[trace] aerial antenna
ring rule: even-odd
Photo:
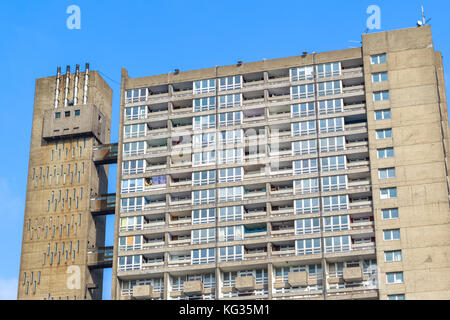
[[[420,27],[427,25],[427,24],[431,19],[430,17],[427,21],[424,11],[424,7],[422,6],[421,5],[422,15],[422,20],[418,20],[417,22],[417,26]]]

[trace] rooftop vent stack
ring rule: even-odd
[[[55,91],[54,108],[56,108],[58,107],[59,91],[60,80],[61,72],[61,67],[57,67],[56,85]]]
[[[65,108],[68,104],[68,93],[69,89],[70,73],[70,66],[67,66],[66,70],[65,81],[64,98],[64,106]]]
[[[89,77],[89,63],[86,63],[85,77],[84,81],[83,98],[83,104],[86,104],[87,102],[88,85]]]
[[[76,70],[74,84],[74,91],[73,104],[76,105],[78,104],[78,91],[79,75],[80,67],[77,63],[76,68]]]

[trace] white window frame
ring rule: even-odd
[[[144,141],[136,141],[138,142],[134,142],[124,143],[123,146],[124,157],[136,156],[140,155],[144,155],[146,152],[147,143]]]
[[[125,103],[134,103],[138,102],[145,101],[147,100],[148,92],[148,88],[138,88],[140,89],[135,89],[127,90],[126,93]]]
[[[321,82],[317,84],[317,92],[319,97],[323,97],[325,96],[341,94],[342,92],[342,82],[341,80],[337,80],[335,81]]]
[[[390,99],[390,94],[389,90],[385,90],[381,91],[378,91],[373,93],[373,98],[374,102],[385,101],[391,100]]]
[[[349,206],[349,199],[348,195],[336,195],[334,196],[328,196],[322,197],[322,201],[323,211],[326,212],[345,210],[348,210]]]
[[[218,97],[219,101],[219,109],[224,109],[228,108],[241,107],[242,105],[243,99],[242,94],[230,94],[228,95],[222,95]]]
[[[321,181],[322,191],[330,191],[343,190],[347,189],[347,185],[348,181],[347,175],[337,175],[335,176],[326,176],[321,178]]]
[[[391,109],[385,109],[381,110],[378,110],[374,111],[374,118],[376,121],[380,120],[391,119]]]
[[[396,241],[401,240],[401,233],[400,229],[385,229],[387,230],[383,230],[383,240],[386,241]]]
[[[404,277],[403,272],[387,272],[386,275],[386,284],[400,284],[404,283]]]
[[[344,131],[344,117],[338,117],[336,118],[331,118],[323,119],[319,120],[319,133],[326,133],[339,132]]]
[[[292,82],[309,80],[313,80],[314,78],[314,66],[302,66],[304,67],[292,68],[290,70],[290,81]]]
[[[191,250],[191,263],[192,265],[199,264],[214,263],[215,261],[215,248],[204,248],[202,249],[195,249]],[[198,255],[198,258],[193,257],[197,251]]]
[[[144,197],[133,197],[129,198],[122,198],[121,201],[121,212],[132,212],[141,211],[145,208],[144,207],[145,202]]]
[[[236,226],[232,226],[220,227],[218,231],[218,236],[219,234],[218,240],[219,242],[240,241],[244,239],[244,226],[242,225],[238,225]]]
[[[318,158],[314,158],[312,159],[297,160],[293,161],[293,173],[294,175],[303,174],[314,173],[318,172]]]
[[[217,210],[219,210],[219,222],[232,221],[236,221],[243,220],[244,209],[243,206],[230,206],[226,207],[221,207]]]
[[[138,159],[140,160],[135,160],[123,161],[122,164],[122,175],[140,174],[145,172],[146,166],[146,161],[142,159]],[[142,164],[142,166],[138,165]],[[131,167],[135,166],[134,167],[134,168]]]
[[[320,254],[322,249],[321,248],[321,239],[319,238],[315,238],[311,239],[307,239],[297,240],[295,243],[295,249],[296,255],[303,255]]]
[[[290,87],[291,100],[305,99],[308,98],[314,98],[315,94],[314,88],[314,84],[306,84],[302,85]]]
[[[323,220],[324,232],[334,232],[339,231],[350,230],[350,216],[348,215],[342,215],[338,216],[334,215],[335,216],[331,216],[323,217]]]
[[[319,179],[317,178],[306,178],[308,179],[294,180],[294,194],[307,194],[319,192]]]
[[[294,200],[294,208],[295,214],[302,214],[319,213],[320,211],[320,202],[318,197],[313,197],[315,198],[307,198]]]
[[[333,63],[328,63],[320,64],[316,66],[317,74],[317,78],[321,79],[322,78],[332,77],[341,75],[341,63],[339,62],[331,62]]]
[[[320,158],[321,170],[321,172],[330,172],[335,171],[346,170],[347,166],[346,156],[345,155],[343,156],[338,156],[326,157]],[[341,162],[342,158],[344,163],[342,164]]]
[[[388,128],[384,129],[380,129],[376,130],[376,139],[378,140],[387,139],[391,139],[393,135],[392,129],[391,128]]]
[[[242,79],[242,75],[236,75],[238,76],[233,76],[223,77],[219,79],[219,91],[225,91],[234,90],[242,88],[242,84],[243,80]]]
[[[339,113],[345,111],[343,110],[344,104],[343,99],[333,99],[329,100],[323,100],[318,102],[318,107],[320,116],[321,115],[332,114]]]
[[[146,136],[147,132],[147,126],[145,123],[126,125],[124,125],[124,139],[135,138],[142,137]]]
[[[210,151],[198,152],[192,154],[192,161],[193,167],[212,165],[216,164],[216,155],[214,150]]]
[[[235,186],[231,187],[228,187],[218,188],[218,202],[230,202],[243,200],[244,189],[243,186]]]
[[[215,128],[216,126],[216,115],[214,114],[210,114],[212,115],[197,116],[193,118],[193,130],[200,130],[204,129]]]
[[[216,182],[216,171],[214,170],[208,170],[206,171],[196,171],[192,172],[192,185],[195,186],[200,186],[204,185],[215,184]],[[206,173],[206,178],[205,176]]]
[[[373,55],[371,57],[371,63],[372,65],[377,64],[382,64],[387,62],[387,58],[386,53],[381,54]]]
[[[304,117],[315,116],[316,112],[315,109],[315,102],[307,102],[303,103],[295,104],[291,105],[291,118],[299,118]]]
[[[243,121],[243,112],[241,111],[236,111],[234,112],[220,113],[219,116],[219,127],[230,126],[241,125]]]
[[[134,120],[145,119],[147,116],[147,110],[148,110],[147,106],[136,106],[134,107],[129,107],[125,108],[125,120],[128,121]]]
[[[396,169],[395,167],[391,167],[389,168],[384,168],[378,169],[378,178],[381,179],[391,179],[396,177]]]
[[[324,243],[325,245],[324,252],[328,253],[333,252],[339,252],[350,251],[351,249],[351,238],[348,234],[344,236],[338,236],[328,237],[324,238]]]
[[[382,209],[381,211],[381,215],[383,220],[387,220],[398,219],[399,217],[399,212],[398,208],[390,208],[386,209]]]
[[[239,261],[243,260],[244,256],[244,249],[242,245],[238,245],[236,246],[220,247],[219,250],[219,260],[220,262]]]
[[[301,136],[313,135],[317,133],[316,126],[316,121],[314,120],[309,120],[311,121],[307,121],[292,123],[291,126],[292,137]]]
[[[216,133],[214,132],[210,132],[206,133],[196,134],[193,137],[193,147],[196,148],[203,148],[212,147],[216,146]]]
[[[202,98],[197,98],[193,99],[193,112],[200,112],[214,110],[216,109],[216,98],[214,97],[204,97]]]
[[[328,152],[333,152],[346,150],[346,144],[345,137],[343,136],[337,136],[339,137],[334,137],[322,138],[319,140],[320,146],[320,151],[321,153]]]
[[[210,208],[206,209],[202,209],[192,210],[192,225],[203,224],[210,223],[214,223],[216,220],[216,209],[214,208]]]
[[[220,150],[218,152],[218,158],[219,164],[233,164],[242,163],[244,160],[244,149],[242,148],[232,148],[234,149],[230,149]]]
[[[388,72],[386,71],[382,72],[380,72],[374,73],[372,75],[372,83],[377,83],[384,82],[388,81]]]
[[[402,260],[402,250],[392,250],[390,251],[385,251],[384,254],[384,261],[388,263],[391,262],[401,262]]]
[[[379,159],[383,159],[394,158],[395,154],[394,152],[394,148],[393,147],[389,147],[387,148],[377,149],[377,158]],[[389,152],[392,151],[391,156],[389,156]]]
[[[207,93],[216,91],[216,79],[204,79],[202,80],[194,81],[193,84],[193,95]]]
[[[397,198],[397,189],[396,187],[393,187],[389,188],[384,188],[380,189],[380,199],[393,199]],[[392,196],[392,192],[395,192],[395,196]]]
[[[307,140],[297,141],[292,142],[292,155],[295,156],[305,155],[312,154],[316,154],[317,152],[317,142],[316,138],[311,140]]]
[[[230,130],[220,131],[220,135],[219,136],[220,138],[219,143],[222,145],[236,144],[243,143],[243,135],[244,137],[243,129],[233,129],[235,130]],[[224,138],[225,135],[225,140]]]
[[[243,167],[235,167],[231,168],[226,168],[218,169],[218,183],[224,183],[242,181],[243,179],[243,171],[244,173]]]
[[[216,189],[206,189],[202,190],[196,190],[192,191],[192,205],[208,204],[213,203],[216,201]]]
[[[137,178],[133,179],[126,179],[122,180],[121,185],[121,193],[124,194],[138,192],[143,192],[144,190],[144,178]]]
[[[192,245],[205,244],[215,242],[216,236],[215,232],[216,228],[207,228],[203,229],[197,229],[191,230],[191,243]]]
[[[305,235],[309,234],[320,233],[320,218],[318,217],[313,217],[315,218],[310,218],[295,220],[295,234],[298,235]]]

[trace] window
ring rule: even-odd
[[[119,271],[123,271],[138,270],[141,268],[141,264],[142,258],[139,254],[134,256],[125,256],[119,257]]]
[[[194,205],[205,204],[214,203],[216,199],[216,194],[215,189],[208,189],[204,190],[200,190],[192,191],[192,204]]]
[[[345,118],[342,117],[338,118],[321,119],[319,122],[320,133],[326,133],[344,131],[344,119]]]
[[[243,187],[241,186],[236,186],[234,187],[218,188],[219,200],[219,202],[226,202],[242,200],[243,198]]]
[[[314,85],[312,84],[307,84],[303,85],[291,87],[291,100],[303,99],[308,98],[313,98],[314,96]]]
[[[381,130],[376,130],[376,139],[385,139],[392,138],[392,129],[379,129]]]
[[[399,284],[403,283],[403,272],[388,272],[390,273],[386,273],[386,283],[389,284]]]
[[[238,107],[242,106],[242,98],[241,94],[229,94],[231,95],[227,95],[219,96],[219,107],[220,109],[229,108]]]
[[[391,113],[390,109],[386,109],[384,110],[379,110],[374,112],[374,116],[375,120],[378,120],[391,119]]]
[[[136,106],[138,107],[133,107],[125,108],[125,120],[132,120],[145,119],[147,115],[147,106]]]
[[[294,118],[306,117],[315,115],[315,103],[313,102],[307,102],[309,103],[304,103],[291,105],[291,117]]]
[[[388,73],[386,72],[379,72],[381,73],[376,73],[372,74],[372,82],[375,83],[388,81]]]
[[[303,160],[297,160],[293,162],[293,171],[294,175],[301,174],[314,173],[318,172],[318,168],[317,159],[307,159]]]
[[[399,217],[398,208],[394,208],[390,209],[381,209],[382,215],[383,220],[393,219],[397,219]]]
[[[196,112],[200,112],[204,111],[215,110],[216,108],[216,98],[214,97],[206,97],[204,98],[194,99],[193,102],[193,111]]]
[[[143,123],[141,124],[125,125],[124,128],[124,138],[126,139],[131,138],[142,137],[146,135],[146,129],[147,125]]]
[[[340,62],[333,62],[335,63],[331,63],[321,64],[317,66],[317,76],[318,78],[322,78],[334,76],[339,76],[341,73],[341,66]]]
[[[242,220],[243,218],[243,207],[241,206],[231,206],[229,207],[223,207],[219,208],[219,221],[223,222],[224,221],[235,221]]]
[[[319,198],[307,198],[303,199],[295,200],[294,205],[294,209],[296,214],[304,214],[315,213],[319,213],[320,210],[319,205]]]
[[[383,230],[383,239],[386,241],[396,240],[400,240],[400,229],[391,229],[389,230]]]
[[[215,151],[209,151],[205,152],[201,152],[195,153],[193,155],[193,166],[210,165],[215,164]]]
[[[233,112],[223,113],[219,114],[219,125],[220,127],[227,126],[231,126],[238,125],[242,124],[242,121],[243,117],[242,112],[238,111],[237,112]]]
[[[144,207],[144,197],[134,197],[132,198],[127,198],[121,199],[121,211],[123,212],[127,212],[142,211]]]
[[[321,115],[328,114],[332,114],[336,113],[343,112],[343,100],[341,99],[333,99],[331,100],[325,100],[319,101],[319,114]]]
[[[220,169],[219,172],[219,183],[233,182],[242,181],[243,177],[243,168],[241,167],[236,167],[234,168]]]
[[[126,96],[125,103],[134,103],[142,101],[146,101],[147,97],[147,92],[148,92],[147,88],[140,88],[142,89],[138,89],[128,90],[126,92]]]
[[[142,249],[142,236],[130,236],[128,237],[119,237],[119,250],[121,251],[140,250]]]
[[[378,170],[379,179],[395,178],[396,174],[396,172],[395,168],[383,168]]]
[[[212,133],[196,134],[193,137],[193,147],[196,148],[204,148],[211,147],[216,145],[216,136],[215,132],[210,132]]]
[[[340,94],[342,91],[342,86],[341,81],[331,81],[329,82],[322,82],[317,84],[318,91],[318,95],[319,97],[324,96]]]
[[[344,170],[346,169],[346,156],[336,156],[332,157],[329,157],[321,158],[321,172],[326,172]]]
[[[144,178],[140,178],[136,179],[130,179],[122,180],[121,191],[121,193],[126,194],[124,193],[140,192],[144,191]]]
[[[57,119],[61,118],[61,113],[60,112],[56,112],[55,115],[55,119]]]
[[[70,117],[71,112],[69,111],[65,111],[64,113],[65,117]]]
[[[329,176],[323,177],[321,178],[322,186],[322,191],[327,191],[342,190],[347,189],[347,176],[345,175],[340,175],[338,176]]]
[[[131,156],[144,155],[146,151],[146,142],[144,141],[140,141],[138,142],[124,143],[124,156],[129,157],[127,156]]]
[[[120,231],[129,231],[142,230],[143,226],[143,218],[140,216],[136,216],[132,217],[128,217],[122,218],[120,220]]]
[[[223,91],[239,89],[242,87],[242,76],[230,76],[228,77],[220,78],[219,83],[219,91]]]
[[[145,169],[145,162],[142,158],[141,160],[137,160],[125,161],[123,163],[122,174],[125,175],[135,174],[144,173]]]
[[[338,137],[322,138],[320,140],[320,152],[332,152],[345,150],[345,138],[342,136]]]
[[[230,241],[234,241],[243,240],[243,233],[244,229],[243,225],[238,225],[240,226],[233,226],[223,227],[219,228],[219,241],[226,241],[224,242]]]
[[[340,252],[347,251],[351,250],[351,241],[350,236],[337,236],[333,237],[327,237],[324,239],[325,245],[325,252]]]
[[[211,184],[215,184],[216,182],[216,171],[214,170],[211,170],[207,171],[201,171],[193,172],[192,175],[192,185],[194,186],[198,186]]]
[[[390,148],[378,149],[377,152],[378,159],[389,158],[393,158],[394,156],[394,148],[392,147],[388,147]]]
[[[292,136],[303,136],[316,134],[316,122],[314,121],[304,121],[306,122],[292,123]]]
[[[191,251],[191,263],[194,264],[214,263],[215,261],[215,248],[207,248],[203,249],[196,249]]]
[[[200,229],[192,230],[191,233],[191,244],[201,244],[215,242],[215,228],[209,228],[205,229]]]
[[[396,294],[392,295],[389,295],[387,296],[388,300],[405,300],[405,294]]]
[[[290,69],[290,77],[291,81],[297,81],[312,80],[314,77],[314,67],[312,66],[307,66],[303,67],[295,68]]]
[[[330,211],[347,210],[348,208],[348,196],[346,195],[342,195],[338,196],[330,196],[324,197],[322,198],[323,206],[323,210],[326,212]]]
[[[402,251],[400,250],[396,250],[394,251],[388,251],[384,252],[385,260],[385,262],[397,262],[402,261]]]
[[[220,260],[221,261],[223,262],[228,261],[238,261],[243,260],[243,246],[241,245],[239,246],[235,246],[223,247],[219,248]]]
[[[383,199],[396,198],[397,196],[397,188],[395,187],[391,188],[386,188],[380,189],[380,198]]]
[[[292,142],[292,155],[296,156],[297,155],[317,154],[317,140],[302,140],[304,141],[300,141]]]
[[[233,130],[221,131],[220,134],[220,144],[225,145],[243,143],[243,132],[242,128],[237,130]]]
[[[297,240],[296,243],[296,255],[306,255],[317,254],[321,253],[321,239],[319,238],[314,238],[316,239],[311,239]]]
[[[215,87],[216,84],[215,79],[205,79],[207,80],[194,81],[193,85],[194,87],[194,94],[199,94],[213,92],[216,90]]]
[[[199,224],[211,223],[215,222],[216,210],[215,208],[210,208],[212,209],[208,209],[194,210],[192,212],[192,225]]]
[[[348,215],[343,215],[341,216],[336,216],[324,217],[323,219],[324,227],[324,231],[327,232],[333,232],[338,231],[349,230],[350,228],[350,220]]]
[[[371,64],[381,64],[386,62],[386,54],[384,53],[385,54],[380,54],[371,56]]]
[[[193,129],[196,130],[206,129],[211,128],[215,128],[216,126],[216,116],[214,115],[207,115],[203,116],[200,116],[194,117],[194,122]]]
[[[74,116],[80,116],[80,110],[74,110]]]
[[[219,150],[219,164],[227,164],[242,163],[243,161],[243,148],[237,148],[233,149]]]
[[[385,90],[385,91],[374,92],[373,94],[375,103],[376,102],[379,101],[383,101],[391,99],[390,98],[390,96],[389,91]]]
[[[318,180],[318,178],[308,178],[310,179],[306,179],[298,180],[294,181],[294,193],[297,194],[305,194],[314,193],[319,191]]]
[[[307,234],[320,233],[320,219],[318,218],[310,218],[308,219],[304,219],[296,220],[295,223],[295,234],[298,235],[303,235]]]

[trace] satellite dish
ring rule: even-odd
[[[423,22],[419,20],[417,22],[417,26],[420,27],[423,25]]]

